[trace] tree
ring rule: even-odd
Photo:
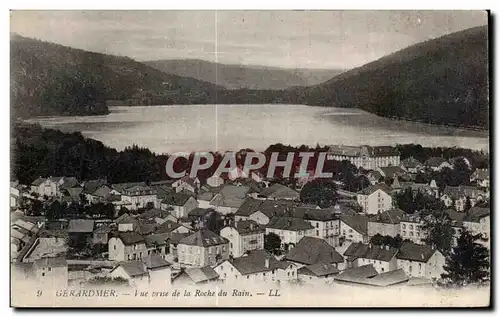
[[[272,232],[264,236],[264,249],[271,253],[272,254],[277,255],[281,255],[281,238],[277,235]]]
[[[118,212],[118,217],[122,216],[124,214],[128,214],[129,210],[125,207],[121,207],[119,211]]]
[[[59,201],[55,200],[46,210],[45,214],[46,218],[50,221],[59,219],[64,217],[65,213],[65,209],[64,207]]]
[[[154,207],[155,207],[153,202],[148,202],[145,207],[146,210],[154,209]]]
[[[451,221],[448,215],[443,211],[434,211],[426,217],[424,217],[422,228],[425,233],[426,233],[425,242],[441,251],[445,255],[449,254],[452,244],[454,234],[454,230],[451,224]]]
[[[463,286],[469,284],[480,283],[489,280],[489,270],[490,266],[488,249],[482,245],[476,242],[480,237],[480,235],[474,235],[469,232],[464,230],[459,238],[457,242],[457,246],[453,248],[453,252],[446,258],[444,269],[447,272],[442,274],[442,279],[447,283],[453,285],[458,285]]]
[[[472,205],[470,197],[467,196],[466,199],[464,209],[467,213],[472,207]]]
[[[313,204],[317,205],[321,208],[327,208],[333,206],[336,202],[338,198],[336,185],[330,180],[318,178],[311,181],[305,184],[300,193],[300,198],[303,203]]]

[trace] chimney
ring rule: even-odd
[[[368,245],[369,249],[373,248],[372,247],[372,244],[370,242]]]
[[[265,268],[269,268],[269,258],[266,258],[265,261]]]
[[[425,255],[421,254],[421,259],[424,260],[424,256]]]
[[[386,245],[386,250],[389,250],[390,249],[389,245]]]
[[[380,249],[384,249],[384,245],[381,244],[380,247]]]

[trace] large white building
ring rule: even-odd
[[[221,237],[228,239],[230,243],[229,247],[230,253],[233,257],[239,257],[244,255],[247,251],[264,249],[264,238],[265,228],[258,225],[256,222],[250,220],[248,221],[240,221],[234,226],[228,226],[223,228],[220,233]]]
[[[369,214],[377,214],[384,211],[392,209],[392,198],[391,193],[392,189],[384,183],[373,185],[366,188],[357,193],[357,200],[358,204],[362,207],[364,213]]]
[[[400,165],[400,153],[392,147],[386,146],[371,147],[366,145],[360,146],[350,146],[334,145],[329,148],[327,159],[341,161],[347,160],[357,167],[361,167],[372,170],[379,167],[396,166]]]

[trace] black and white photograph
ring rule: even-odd
[[[490,177],[492,169],[490,136],[491,116],[491,15],[487,10],[10,10],[10,144],[10,307],[327,307],[332,308],[387,307],[489,307],[491,303],[491,228]]]

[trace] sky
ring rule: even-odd
[[[11,31],[19,34],[86,50],[130,57],[140,61],[164,59],[179,59],[194,58],[230,64],[261,65],[290,68],[320,68],[347,69],[354,68],[416,43],[476,26],[487,25],[487,13],[483,11],[11,11]]]

